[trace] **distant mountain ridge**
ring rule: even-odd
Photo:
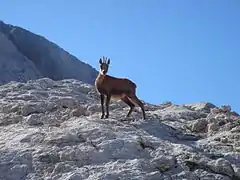
[[[11,81],[25,82],[29,80],[32,80],[45,77],[55,80],[70,79],[77,79],[89,84],[93,84],[96,77],[98,73],[94,68],[87,64],[79,60],[74,56],[70,54],[54,43],[39,35],[33,33],[20,27],[7,24],[0,20],[0,84],[4,84]]]

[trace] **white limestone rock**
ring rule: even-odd
[[[147,119],[143,121],[140,109],[136,107],[130,118],[126,118],[129,107],[117,101],[111,101],[110,115],[108,119],[100,119],[101,113],[101,107],[99,98],[93,86],[85,84],[83,82],[71,79],[59,81],[55,81],[44,78],[23,83],[13,82],[0,86],[0,93],[1,97],[0,104],[0,179],[24,179],[29,180],[41,179],[52,180],[67,179],[71,180],[80,179],[86,180],[95,179],[157,179],[191,180],[204,179],[227,179],[239,178],[239,152],[240,146],[239,115],[227,112],[216,113],[206,111],[206,107],[197,105],[157,105],[145,104],[147,111]]]

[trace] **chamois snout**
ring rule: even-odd
[[[104,74],[104,76],[107,72],[107,70],[102,70],[102,74]]]

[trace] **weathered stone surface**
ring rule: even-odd
[[[13,82],[0,86],[0,169],[0,179],[27,179],[65,180],[86,179],[145,179],[156,180],[160,179],[171,180],[219,179],[223,180],[239,179],[240,155],[240,126],[238,114],[232,113],[229,107],[225,107],[224,111],[212,112],[221,108],[201,104],[187,105],[176,105],[171,103],[160,105],[145,104],[147,111],[147,120],[142,120],[141,110],[137,106],[130,118],[126,118],[129,107],[118,101],[111,101],[110,115],[109,119],[100,119],[101,113],[100,101],[93,86],[74,79],[56,81],[46,78],[32,80],[25,83]]]
[[[192,123],[191,130],[194,132],[204,132],[206,129],[208,122],[206,119],[200,119],[196,120],[196,121]]]

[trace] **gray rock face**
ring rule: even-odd
[[[0,80],[0,84],[3,84],[7,82],[14,81],[25,82],[30,79],[37,79],[42,77],[46,77],[50,78],[54,80],[71,79],[75,79],[80,80],[86,83],[93,84],[94,81],[97,75],[97,71],[87,64],[79,60],[55,44],[49,41],[43,37],[32,33],[22,28],[6,24],[0,21],[0,74],[1,72]]]
[[[6,83],[10,81],[14,81],[25,82],[26,80],[35,79],[42,77],[41,73],[38,70],[32,61],[31,61],[26,57],[18,51],[18,50],[15,46],[4,34],[0,32],[0,84],[2,84]]]
[[[110,119],[100,119],[100,101],[93,86],[74,79],[56,81],[46,78],[31,80],[26,83],[13,82],[0,86],[0,179],[11,180],[88,180],[105,179],[103,180],[131,179],[154,180],[197,180],[202,179],[223,180],[240,179],[240,117],[236,113],[232,113],[230,108],[211,106],[211,109],[206,111],[205,105],[199,103],[184,105],[177,105],[170,103],[157,105],[145,104],[147,119],[142,121],[141,110],[137,107],[130,118],[125,118],[129,108],[125,104],[111,100]],[[213,124],[216,128],[210,128]]]

